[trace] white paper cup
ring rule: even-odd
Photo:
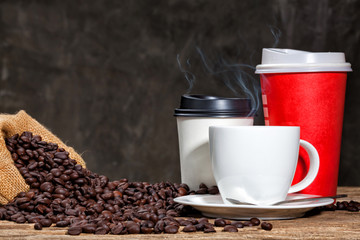
[[[252,125],[254,120],[252,116],[249,116],[251,109],[249,99],[229,98],[222,98],[210,96],[196,95],[183,95],[180,108],[175,110],[175,114],[177,121],[181,175],[181,179],[182,183],[186,183],[192,190],[197,190],[202,182],[209,187],[216,185],[212,170],[209,150],[209,135],[208,131],[210,126],[225,125],[231,126]]]

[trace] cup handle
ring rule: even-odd
[[[310,165],[308,173],[302,181],[290,187],[289,192],[290,193],[292,193],[300,191],[304,189],[310,185],[314,180],[317,175],[319,168],[320,162],[318,153],[314,146],[308,142],[300,139],[300,146],[302,146],[306,151],[309,156],[310,161]]]

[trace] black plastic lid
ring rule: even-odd
[[[175,110],[174,116],[191,117],[245,117],[250,115],[251,109],[251,103],[250,99],[246,98],[228,98],[212,96],[202,95],[192,95],[184,94],[181,98],[180,108],[176,109]]]

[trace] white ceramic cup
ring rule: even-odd
[[[270,205],[285,200],[288,193],[293,193],[304,189],[312,183],[318,173],[319,167],[319,156],[316,150],[310,143],[300,139],[300,127],[292,126],[211,126],[209,129],[210,153],[214,176],[222,198],[225,204],[232,204],[225,198],[229,198],[258,205]],[[291,186],[297,164],[300,144],[309,153],[310,163],[310,167],[307,175],[302,181],[295,185]]]

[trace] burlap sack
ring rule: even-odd
[[[5,139],[14,135],[23,133],[25,131],[29,131],[36,135],[40,135],[44,141],[48,142],[57,143],[59,147],[63,148],[69,152],[71,158],[75,160],[85,168],[85,163],[79,154],[76,153],[74,149],[65,145],[62,141],[34,119],[28,115],[25,111],[21,110],[16,114],[12,115],[8,114],[0,114],[0,127],[1,131],[0,140],[0,204],[6,204],[11,200],[20,192],[29,190],[29,187],[15,166],[10,153],[6,147]]]

